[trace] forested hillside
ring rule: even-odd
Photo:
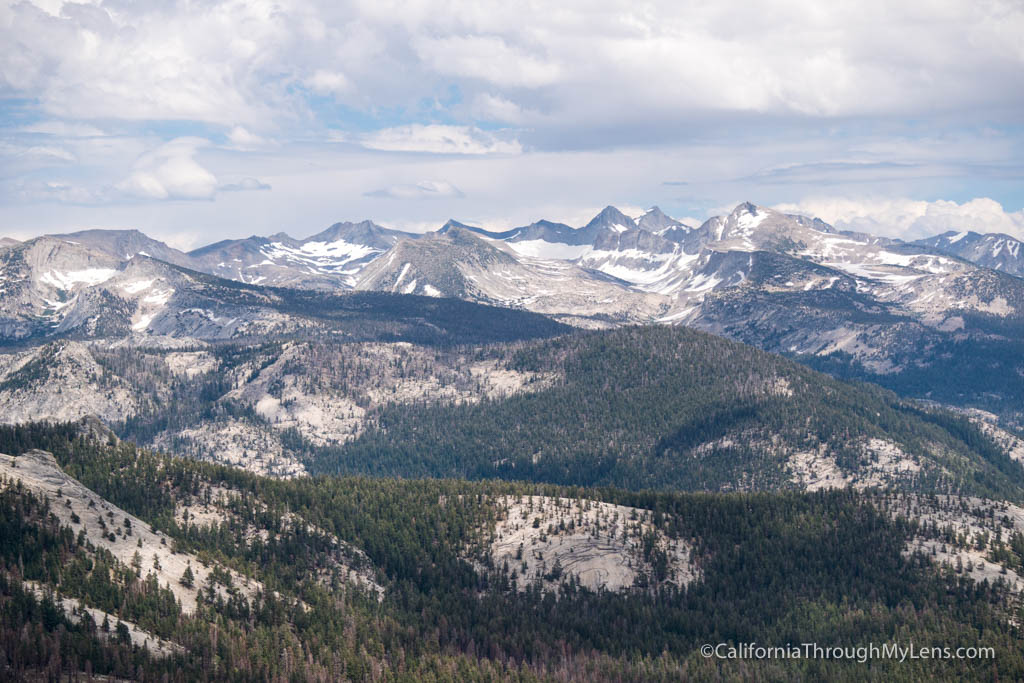
[[[889,515],[874,496],[854,491],[768,494],[656,494],[492,482],[410,481],[345,478],[267,479],[229,468],[147,454],[96,429],[70,424],[0,429],[0,452],[52,451],[66,472],[127,513],[165,537],[175,553],[186,553],[214,569],[208,586],[158,586],[147,562],[135,567],[117,563],[82,536],[96,523],[90,516],[62,526],[53,512],[70,493],[43,500],[12,479],[5,482],[0,502],[4,543],[0,559],[0,666],[7,679],[50,677],[77,671],[144,680],[238,680],[281,678],[329,680],[673,680],[745,677],[863,679],[864,665],[851,661],[726,662],[703,659],[695,649],[705,642],[822,643],[839,646],[901,641],[996,648],[994,660],[871,662],[871,672],[890,681],[937,677],[1020,678],[1024,669],[1013,620],[1020,616],[1012,587],[1002,581],[976,583],[962,574],[938,569],[926,554],[905,552],[918,525]],[[590,590],[566,576],[556,594],[540,586],[517,591],[504,567],[488,568],[483,543],[502,513],[501,500],[526,493],[631,506],[649,518],[655,532],[690,543],[700,576],[686,586],[646,582],[621,592]],[[379,594],[329,571],[331,552],[340,545],[365,558],[384,591]],[[25,586],[56,586],[61,594],[114,616],[105,624],[67,613]],[[146,646],[132,645],[123,619],[156,636]],[[197,596],[194,611],[174,599],[181,593]]]
[[[966,419],[947,412],[925,410],[873,385],[844,383],[750,347],[686,329],[647,327],[574,335],[518,346],[504,357],[511,370],[560,378],[551,385],[531,392],[468,403],[394,404],[381,407],[371,427],[356,439],[340,446],[315,448],[309,468],[318,472],[344,472],[394,476],[495,477],[587,486],[612,484],[634,489],[651,488],[695,490],[762,489],[835,486],[894,486],[916,490],[971,493],[1021,499],[1024,469]]]
[[[62,340],[18,354],[0,356],[0,407],[9,423],[45,416],[65,421],[94,413],[122,437],[160,450],[280,476],[316,473],[517,479],[571,485],[616,485],[632,489],[745,490],[892,487],[904,490],[975,494],[1020,501],[1024,476],[1017,454],[995,443],[970,417],[918,405],[873,385],[843,382],[784,359],[732,341],[683,328],[649,327],[593,332],[579,331],[551,338],[476,345],[358,342],[312,334],[267,342],[238,341],[170,348],[92,345]]]
[[[1007,424],[1021,428],[1024,424],[1024,378],[1018,364],[1024,356],[1024,325],[1007,323],[993,316],[965,316],[973,324],[989,333],[981,336],[928,341],[927,352],[931,360],[922,363],[922,349],[912,349],[895,357],[895,362],[903,367],[899,372],[876,374],[847,353],[839,352],[821,356],[807,354],[793,356],[806,365],[842,379],[871,382],[892,390],[904,396],[932,400],[946,405],[975,407],[997,414]]]

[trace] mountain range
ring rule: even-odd
[[[1007,236],[953,232],[912,243],[837,229],[820,220],[744,203],[695,227],[667,216],[656,207],[634,218],[608,206],[581,228],[544,220],[506,231],[492,231],[451,220],[433,233],[413,234],[385,228],[370,221],[338,223],[304,240],[283,234],[222,241],[185,253],[135,231],[90,230],[0,245],[0,341],[12,343],[63,336],[85,339],[140,338],[174,344],[282,333],[307,323],[266,302],[294,296],[270,293],[273,288],[319,293],[331,302],[355,292],[383,292],[456,299],[543,314],[576,327],[605,328],[629,324],[668,324],[694,327],[798,358],[841,377],[874,380],[898,391],[944,402],[994,409],[1006,398],[1024,399],[1020,342],[1024,328],[1024,283],[1019,242]]]

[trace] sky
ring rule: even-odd
[[[90,228],[135,228],[186,250],[220,239],[283,231],[300,239],[339,221],[365,219],[414,232],[437,228],[449,218],[493,228],[513,227],[543,218],[581,225],[608,203],[635,214],[652,205],[694,224],[745,201],[813,215],[843,227],[910,239],[963,228],[1024,237],[1024,3],[1019,0],[917,0],[832,3],[815,0],[594,0],[586,2],[459,0],[278,1],[118,0],[78,3],[55,0],[0,1],[0,235],[18,238]]]

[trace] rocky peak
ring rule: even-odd
[[[674,228],[685,227],[681,222],[667,215],[659,208],[659,207],[655,206],[649,209],[640,217],[636,221],[638,227],[646,231],[659,234],[667,230]]]
[[[601,230],[608,229],[617,232],[624,232],[629,229],[637,227],[633,219],[627,216],[615,207],[609,205],[594,217],[582,230],[589,234],[597,232]]]

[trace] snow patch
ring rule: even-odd
[[[127,294],[136,294],[152,286],[154,280],[140,280],[138,281],[130,282],[122,284],[121,287]]]
[[[691,280],[690,285],[684,290],[688,292],[698,292],[707,291],[712,289],[722,282],[722,279],[712,274],[699,274]]]
[[[174,289],[168,289],[166,290],[159,290],[148,296],[143,298],[143,302],[148,304],[159,305],[161,306],[167,303],[174,292]]]
[[[322,242],[318,241],[308,242],[297,248],[291,247],[279,242],[272,243],[262,249],[262,253],[271,259],[281,259],[299,263],[313,267],[319,270],[334,270],[349,263],[382,252],[380,249],[364,245],[350,243],[343,240],[338,240],[331,242]],[[263,264],[273,265],[273,261],[265,260]]]
[[[509,246],[518,254],[534,258],[562,260],[573,260],[578,259],[589,253],[593,248],[589,245],[571,245],[564,243],[550,242],[540,239],[535,240],[527,240],[516,242],[508,242]]]
[[[140,315],[137,321],[133,323],[131,327],[135,331],[142,331],[148,328],[149,325],[155,316],[156,315],[151,313],[149,314],[144,314]]]
[[[96,285],[106,281],[113,277],[116,273],[116,269],[96,268],[66,272],[55,271],[49,271],[41,276],[40,281],[62,290],[70,290],[77,284],[81,283],[90,286]]]
[[[756,213],[752,214],[748,213],[744,213],[737,218],[737,226],[748,233],[759,225],[770,215],[766,212],[757,211]]]
[[[396,288],[398,287],[408,272],[411,267],[411,263],[406,262],[403,266],[399,273],[398,277],[396,279],[394,286]]]

